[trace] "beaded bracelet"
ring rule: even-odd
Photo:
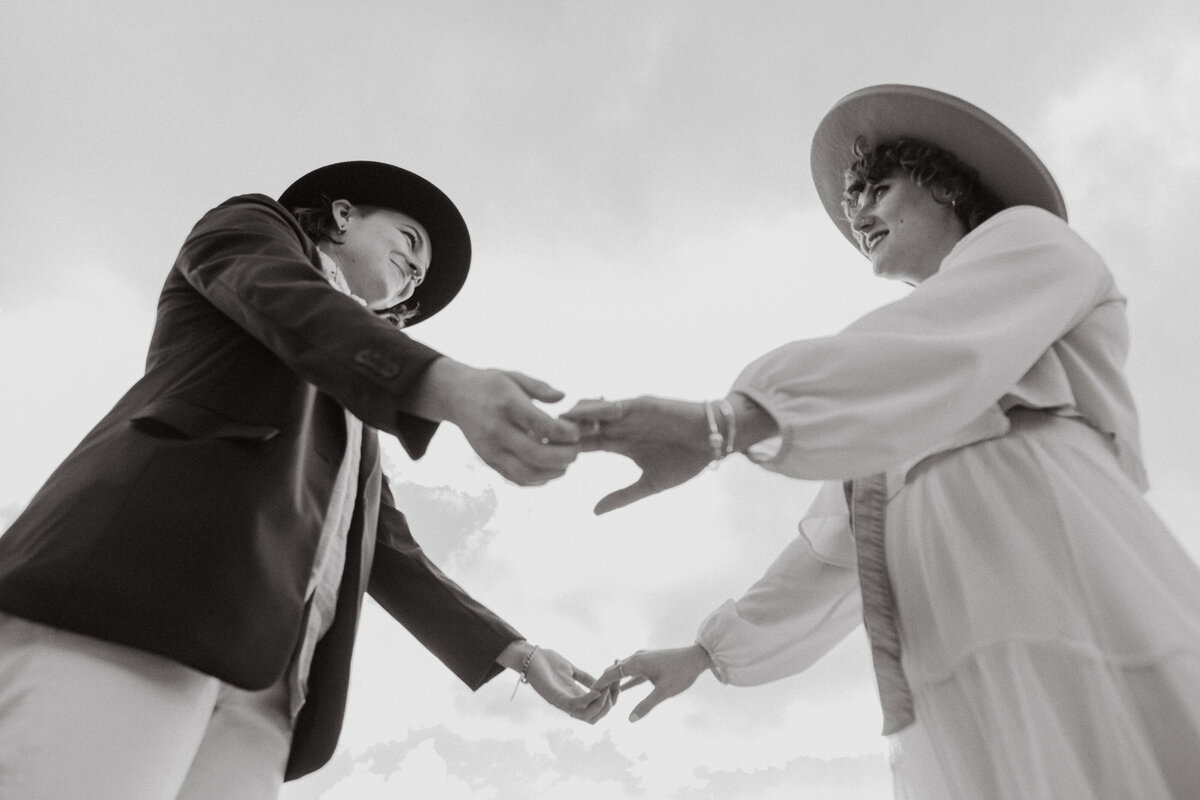
[[[514,698],[521,685],[529,683],[528,676],[528,671],[531,665],[534,655],[539,649],[539,645],[534,645],[523,661],[521,667],[521,673],[510,699]]]

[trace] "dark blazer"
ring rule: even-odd
[[[189,234],[162,290],[145,373],[56,470],[0,540],[0,609],[28,619],[157,653],[245,689],[267,688],[282,677],[302,635],[307,585],[323,520],[346,444],[345,408],[364,422],[361,469],[336,617],[314,656],[308,699],[298,720],[286,777],[296,778],[323,765],[334,751],[342,722],[353,642],[363,591],[370,594],[466,683],[475,689],[502,670],[493,660],[519,634],[446,577],[424,556],[392,498],[381,469],[375,429],[397,436],[413,459],[422,456],[437,424],[402,412],[399,402],[439,354],[367,311],[324,280],[316,247],[282,206],[261,194],[233,198],[205,215]]]

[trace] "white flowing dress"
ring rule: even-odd
[[[1172,800],[1200,798],[1200,569],[1146,503],[1135,410],[1122,370],[1129,342],[1123,300],[1100,257],[1057,217],[1030,206],[1003,210],[961,240],[933,276],[905,297],[860,319],[835,336],[789,343],[749,365],[733,386],[769,410],[782,431],[776,450],[759,461],[766,468],[798,478],[826,480],[793,541],[742,598],[725,602],[704,621],[697,636],[722,682],[752,686],[802,671],[862,623],[853,541],[841,479],[888,473],[887,562],[896,598],[904,669],[913,693],[917,722],[891,737],[896,795],[907,800],[971,799]]]

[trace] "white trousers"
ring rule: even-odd
[[[281,787],[292,734],[286,681],[260,692],[244,691],[164,657],[34,623],[0,612],[0,799],[16,800],[274,800]]]

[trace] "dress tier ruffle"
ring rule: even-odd
[[[1121,470],[1106,437],[1081,422],[1044,413],[1016,412],[1008,436],[933,456],[910,472],[908,481],[889,503],[887,549],[899,611],[905,672],[913,690],[918,724],[892,737],[897,796],[906,800],[945,798],[1070,798],[1074,800],[1181,800],[1200,796],[1200,570],[1144,501],[1137,486]]]

